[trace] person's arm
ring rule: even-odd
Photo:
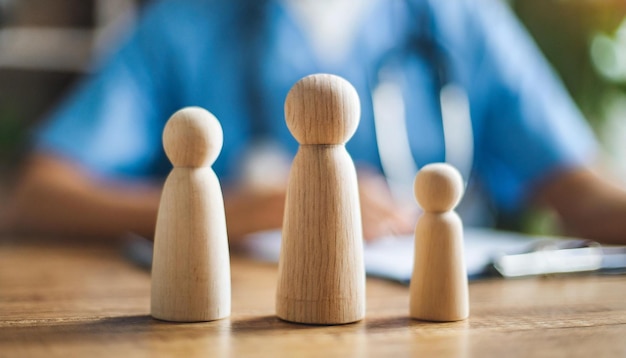
[[[8,206],[6,221],[7,230],[19,233],[85,237],[91,239],[114,239],[128,232],[134,232],[150,239],[153,239],[161,191],[161,187],[154,184],[142,184],[123,182],[108,182],[95,179],[77,165],[57,156],[41,154],[35,154],[27,163]],[[284,202],[284,194],[277,192],[268,193],[228,190],[224,192],[229,237],[234,241],[251,232],[280,227]]]
[[[107,182],[94,179],[78,166],[58,156],[36,154],[28,161],[8,206],[9,210],[6,219],[7,230],[22,233],[109,239],[116,238],[127,232],[134,232],[151,239],[154,234],[161,187],[153,184],[131,184],[124,182]],[[235,242],[253,232],[281,228],[285,199],[285,189],[259,190],[237,187],[228,188],[224,189],[225,212],[230,242]],[[361,175],[360,180],[360,192],[365,239],[371,239],[392,234],[406,234],[412,231],[415,216],[413,212],[397,208],[380,179],[370,175]]]
[[[9,202],[6,220],[9,231],[30,234],[42,234],[58,236],[78,236],[88,238],[103,238],[110,239],[118,237],[129,230],[151,238],[154,229],[160,193],[160,188],[150,185],[135,184],[131,186],[113,183],[99,182],[84,172],[79,166],[59,157],[41,154],[35,154],[26,164]]]
[[[616,186],[587,169],[579,169],[568,171],[562,171],[552,176],[537,187],[535,198],[539,204],[546,205],[554,209],[560,217],[566,233],[608,244],[626,244],[626,191]]]
[[[91,239],[114,239],[128,232],[134,232],[150,239],[153,239],[161,191],[161,187],[154,184],[142,184],[123,182],[111,182],[96,180],[77,165],[57,156],[41,154],[35,154],[27,163],[10,200],[6,217],[7,230],[19,233],[85,237]],[[252,192],[233,190],[224,191],[229,236],[235,241],[246,234],[256,231],[281,227],[284,194],[279,192]]]

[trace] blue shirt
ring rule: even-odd
[[[354,85],[361,98],[362,116],[359,128],[347,147],[355,161],[381,168],[375,138],[371,94],[374,78],[382,60],[412,36],[433,38],[449,51],[447,60],[455,81],[465,88],[469,96],[475,142],[474,177],[502,209],[518,208],[535,183],[557,169],[581,165],[589,159],[595,147],[593,136],[570,98],[527,34],[505,6],[496,1],[456,1],[454,6],[444,1],[408,0],[380,1],[364,20],[344,62],[332,66],[318,61],[302,30],[281,4],[275,1],[168,0],[155,2],[146,9],[136,27],[116,52],[99,66],[38,132],[36,139],[39,150],[47,150],[69,158],[98,174],[110,177],[154,178],[165,176],[171,167],[164,154],[161,143],[161,134],[167,118],[181,107],[195,105],[208,109],[220,120],[224,131],[224,148],[213,168],[224,182],[234,178],[239,161],[253,138],[259,134],[275,139],[291,154],[298,149],[284,122],[283,103],[288,90],[298,79],[312,73],[325,72],[342,76]],[[398,58],[398,66],[406,79],[404,87],[408,134],[413,155],[418,166],[444,160],[444,145],[438,97],[432,63],[420,51]],[[426,14],[427,22],[416,14]]]

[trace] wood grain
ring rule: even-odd
[[[200,108],[194,107],[177,111],[167,123],[163,137],[165,151],[174,166],[164,185],[157,218],[152,276],[151,313],[153,317],[165,320],[183,322],[208,321],[226,317],[230,314],[231,302],[230,272],[228,242],[223,199],[220,185],[217,177],[210,166],[217,157],[222,145],[222,129],[216,118],[208,112]]]
[[[447,323],[429,323],[408,318],[408,287],[369,278],[367,288],[367,316],[363,321],[353,324],[327,327],[292,324],[277,319],[274,314],[277,267],[273,265],[255,262],[239,257],[232,259],[233,297],[233,315],[227,319],[203,323],[167,323],[150,318],[150,274],[134,266],[125,259],[118,248],[77,243],[52,243],[49,238],[40,242],[6,238],[0,240],[0,357],[113,357],[169,357],[174,356],[197,357],[363,357],[404,356],[471,357],[626,357],[626,276],[575,276],[474,282],[470,284],[472,316],[466,321]]]
[[[463,320],[469,316],[469,307],[468,284],[463,245],[463,223],[454,209],[463,195],[463,182],[460,173],[453,167],[444,163],[434,163],[424,166],[417,174],[414,182],[416,199],[424,211],[416,224],[415,235],[415,258],[410,287],[410,316],[417,319],[442,322]]]
[[[315,324],[344,324],[361,320],[365,313],[365,271],[363,259],[363,238],[356,171],[353,161],[343,144],[352,136],[359,122],[359,102],[354,88],[346,81],[338,77],[329,75],[312,75],[297,82],[289,93],[285,103],[286,121],[293,135],[301,144],[292,164],[287,190],[279,267],[276,309],[278,317],[291,322]]]

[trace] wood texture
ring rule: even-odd
[[[358,124],[359,102],[354,88],[344,80],[331,75],[317,75],[304,78],[295,85],[288,95],[285,106],[287,125],[301,145],[292,165],[288,185],[283,226],[276,307],[278,317],[291,322],[314,324],[341,324],[354,322],[363,319],[365,312],[365,273],[363,259],[363,241],[357,179],[354,164],[343,144],[352,136]]]
[[[424,210],[416,225],[415,236],[415,259],[410,288],[410,317],[422,320],[447,322],[467,319],[469,311],[468,285],[463,246],[463,224],[457,213],[453,211],[463,195],[463,184],[460,174],[452,166],[441,163],[426,165],[418,173],[415,180],[415,192],[417,200]]]
[[[255,262],[234,255],[232,262],[233,294],[233,315],[227,319],[203,323],[173,324],[152,319],[150,315],[150,275],[124,258],[121,250],[113,246],[96,246],[78,242],[63,243],[47,238],[39,242],[22,238],[0,238],[0,357],[301,357],[401,357],[418,356],[455,357],[626,357],[626,276],[570,276],[472,282],[470,288],[472,314],[469,320],[449,323],[431,323],[410,319],[407,313],[409,289],[399,284],[368,278],[367,291],[367,318],[355,324],[335,326],[317,326],[295,325],[277,319],[274,310],[277,269],[275,265]]]
[[[210,167],[222,147],[222,133],[220,125],[210,113],[198,108],[188,108],[178,112],[169,120],[164,133],[164,145],[167,155],[175,166],[164,184],[157,220],[152,276],[151,313],[153,317],[164,320],[182,322],[209,321],[230,316],[231,298],[229,252],[223,198],[218,178]]]
[[[453,167],[445,163],[434,163],[424,166],[415,177],[414,190],[417,202],[425,212],[437,213],[446,212],[454,209],[460,201],[463,195],[463,181],[459,172]]]
[[[305,77],[296,83],[288,94],[285,103],[285,114],[287,126],[292,134],[301,145],[311,144],[316,145],[332,145],[343,144],[351,138],[356,130],[360,119],[360,102],[356,91],[352,85],[342,78],[327,74],[318,74]]]

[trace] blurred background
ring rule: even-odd
[[[28,130],[45,116],[88,69],[92,59],[100,57],[134,20],[139,9],[146,1],[134,0],[0,0],[0,169],[6,178],[16,165],[25,149]]]
[[[43,118],[89,68],[89,64],[104,53],[113,41],[133,23],[137,13],[149,0],[0,0],[0,180],[7,180],[12,177],[26,148],[29,129]],[[626,107],[626,0],[513,0],[508,2],[520,18],[563,80],[569,91],[593,127],[605,150],[604,164],[626,185]],[[543,213],[529,212],[521,219],[510,220],[502,217],[499,227],[538,233],[551,232],[550,216]]]

